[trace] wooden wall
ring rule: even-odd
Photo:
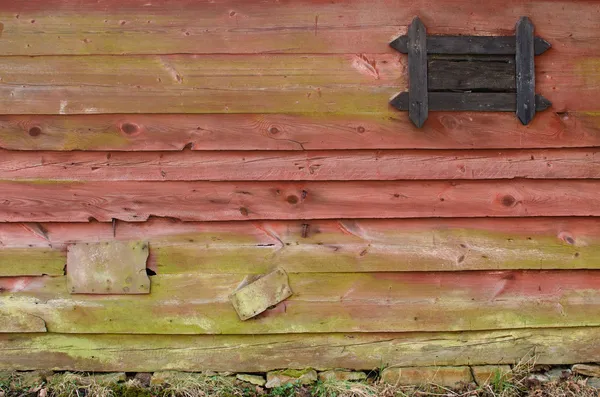
[[[597,1],[403,0],[290,1],[194,0],[0,0],[0,369],[40,369],[155,371],[160,369],[258,371],[289,367],[369,369],[389,365],[447,365],[512,363],[534,350],[540,363],[559,364],[600,360],[600,91],[600,5]],[[389,98],[407,88],[407,58],[387,46],[418,14],[433,34],[512,35],[517,18],[526,14],[553,48],[536,59],[536,90],[554,104],[525,128],[512,113],[431,113],[423,129],[415,129],[405,114],[388,106]],[[72,243],[140,239],[150,241],[151,295],[70,295],[66,289],[66,249]],[[279,266],[287,270],[294,296],[253,319],[240,322],[227,297],[247,275],[264,273]]]

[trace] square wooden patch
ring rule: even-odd
[[[150,280],[146,272],[146,264],[149,251],[147,242],[141,241],[128,242],[112,241],[99,243],[81,243],[73,244],[68,247],[67,262],[67,283],[69,292],[73,294],[150,294]]]

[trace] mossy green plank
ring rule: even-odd
[[[323,334],[276,335],[82,335],[40,334],[36,335],[14,334],[0,335],[0,370],[23,370],[44,369],[109,372],[116,371],[150,372],[164,370],[197,371],[206,370],[244,372],[262,372],[283,368],[303,369],[309,367],[320,369],[343,368],[362,370],[380,369],[392,366],[424,366],[514,364],[535,353],[537,364],[570,364],[580,362],[595,362],[600,355],[600,327],[582,327],[577,328],[522,329],[447,333],[448,332]]]
[[[112,56],[50,57],[8,57],[0,59],[0,71],[3,83],[0,90],[5,99],[0,99],[4,114],[61,114],[144,113],[282,113],[391,114],[387,104],[389,99],[405,82],[402,72],[402,60],[390,54],[374,55],[372,61],[381,63],[376,77],[364,74],[354,55],[241,55],[231,56],[223,55],[189,56],[184,55],[116,57]]]
[[[230,334],[358,332],[457,331],[494,329],[589,326],[600,325],[597,303],[600,299],[600,275],[597,271],[574,271],[427,272],[385,273],[304,273],[289,275],[289,284],[295,295],[249,321],[240,321],[228,297],[245,278],[235,274],[161,275],[152,277],[152,291],[150,295],[132,296],[68,295],[65,277],[11,278],[1,279],[0,312],[6,314],[25,313],[42,318],[50,332],[76,333]]]
[[[470,219],[299,221],[233,222],[214,223],[180,222],[158,219],[137,223],[117,222],[116,240],[148,239],[150,250],[149,267],[159,274],[265,274],[280,266],[289,273],[348,272],[381,272],[538,269],[598,269],[600,265],[600,221],[596,218],[524,218],[516,222],[510,219]],[[114,241],[111,223],[46,223],[42,225],[50,241],[18,224],[0,224],[0,238],[5,246],[0,249],[0,276],[32,275],[62,275],[66,259],[66,244],[81,242]]]
[[[5,333],[38,333],[47,331],[44,320],[40,317],[32,314],[15,312],[9,313],[3,312],[1,305],[0,307],[0,334]]]
[[[63,270],[66,264],[66,254],[63,250],[48,248],[32,247],[30,248],[0,248],[0,277],[17,276],[33,276],[50,275],[52,276],[63,275]]]

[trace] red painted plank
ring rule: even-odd
[[[254,53],[262,52],[333,53],[387,52],[387,43],[398,35],[405,33],[407,25],[415,15],[419,15],[432,34],[458,34],[501,35],[514,34],[514,26],[519,16],[528,15],[534,21],[536,33],[551,41],[554,51],[560,51],[567,55],[575,53],[598,54],[597,34],[598,4],[594,1],[512,1],[509,8],[502,0],[492,0],[484,3],[473,0],[419,0],[408,2],[401,0],[386,0],[330,2],[303,0],[291,2],[248,0],[199,1],[189,0],[102,0],[80,0],[73,2],[58,0],[33,0],[25,1],[1,0],[0,15],[4,28],[2,40],[4,53],[29,55],[38,54],[145,53]]]
[[[273,113],[304,114],[309,113],[343,115],[348,114],[371,114],[383,117],[393,117],[403,113],[392,108],[388,103],[390,98],[407,88],[406,58],[395,54],[371,54],[291,55],[287,54],[265,55],[214,55],[127,56],[119,58],[118,64],[113,56],[96,56],[0,57],[0,71],[3,83],[0,87],[0,105],[4,114],[59,114],[150,113],[156,114],[175,113]],[[599,111],[600,81],[598,77],[598,59],[591,57],[566,57],[559,53],[551,53],[537,58],[536,85],[538,92],[551,101],[556,111]]]
[[[433,112],[422,129],[415,128],[405,113],[399,112],[392,117],[357,115],[353,116],[249,115],[148,115],[0,116],[0,148],[16,150],[115,150],[121,151],[180,150],[187,146],[195,150],[308,150],[331,149],[430,149],[591,147],[600,146],[600,113],[555,113],[548,111],[536,114],[535,122],[524,128],[512,113],[455,113]]]
[[[68,221],[83,222],[93,219],[108,221],[114,218],[130,221],[142,221],[152,216],[177,218],[189,221],[275,219],[380,218],[411,217],[458,217],[587,216],[600,215],[600,182],[589,180],[468,181],[340,182],[90,182],[60,182],[43,180],[32,182],[0,182],[0,189],[3,193],[0,203],[0,222],[46,221]]]
[[[67,244],[74,242],[97,242],[111,240],[138,240],[142,238],[163,242],[177,241],[192,235],[200,245],[211,242],[217,245],[221,238],[240,238],[239,244],[265,245],[280,242],[294,244],[304,241],[313,243],[358,242],[381,244],[403,244],[393,233],[412,234],[427,234],[446,231],[472,231],[471,235],[465,237],[489,235],[495,232],[504,235],[508,239],[529,241],[528,237],[581,247],[595,247],[600,236],[600,217],[540,217],[536,218],[522,218],[517,222],[511,218],[451,218],[429,219],[372,219],[348,220],[278,221],[227,222],[182,222],[171,219],[152,218],[145,222],[117,222],[114,238],[112,225],[108,223],[0,223],[0,240],[5,248],[39,247],[65,249]],[[308,224],[309,228],[303,234],[303,224]],[[466,240],[456,243],[473,244]]]
[[[600,151],[596,149],[557,149],[553,150],[525,150],[511,151],[477,150],[455,151],[435,150],[375,151],[371,150],[351,151],[324,151],[292,152],[286,151],[202,152],[194,151],[172,152],[34,152],[0,151],[0,178],[4,180],[34,180],[38,179],[92,181],[112,180],[159,181],[185,181],[204,180],[227,181],[328,180],[413,180],[463,179],[562,178],[600,178]]]
[[[383,220],[352,220],[217,222],[178,222],[156,218],[140,223],[117,222],[114,231],[110,223],[52,223],[38,224],[0,223],[0,276],[32,275],[62,275],[66,257],[66,245],[72,243],[90,243],[112,241],[147,240],[150,246],[149,266],[159,274],[184,273],[188,274],[225,273],[258,274],[267,272],[276,267],[283,267],[288,273],[309,272],[362,272],[530,269],[600,269],[600,218],[556,218],[522,218],[517,222],[509,218],[450,218]]]

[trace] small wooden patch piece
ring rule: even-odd
[[[67,256],[67,283],[69,292],[73,294],[150,294],[150,280],[146,272],[146,263],[148,256],[148,243],[143,241],[124,242],[116,241],[97,243],[78,243],[69,246]]]
[[[533,34],[534,28],[530,19],[522,16],[516,25],[516,77],[517,99],[517,108],[516,112],[517,116],[523,125],[529,124],[533,119],[536,113],[535,102],[535,95],[534,38]]]
[[[239,289],[230,295],[230,299],[240,319],[245,320],[249,319],[263,312],[270,307],[275,305],[286,299],[292,295],[292,291],[289,285],[287,273],[283,269],[279,268],[274,271]]]

